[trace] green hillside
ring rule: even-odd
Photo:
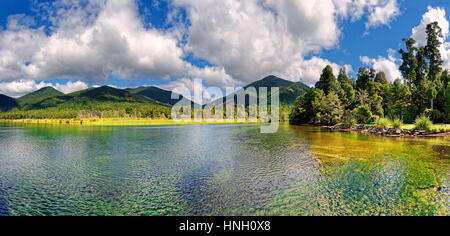
[[[294,104],[296,100],[299,96],[302,96],[307,93],[310,89],[310,87],[300,82],[296,82],[287,87],[280,87],[280,102],[283,104]]]
[[[97,88],[93,89],[82,92],[75,96],[76,99],[85,99],[94,101],[121,102],[153,102],[157,103],[157,102],[147,97],[137,94],[135,94],[125,90],[113,88],[108,86],[104,86]]]
[[[274,87],[278,87],[282,88],[291,86],[295,82],[288,81],[272,75],[270,75],[258,81],[252,83],[246,86],[245,88],[252,87],[258,88],[263,87],[269,87],[267,88]]]
[[[36,104],[46,99],[50,98],[64,95],[63,93],[57,90],[52,87],[46,87],[26,95],[18,99],[20,103],[25,104],[30,104],[28,105]]]
[[[257,89],[257,94],[249,95],[256,97],[259,93],[259,88],[265,87],[268,88],[268,93],[270,93],[270,88],[274,87],[278,87],[280,90],[280,103],[283,105],[291,105],[295,103],[296,98],[303,95],[309,91],[310,87],[300,82],[293,82],[285,80],[275,76],[271,75],[263,79],[250,84],[244,87],[244,89],[248,89],[249,87],[253,87]],[[228,96],[228,97],[235,96],[235,103],[237,103],[236,95],[239,91]],[[248,105],[248,97],[246,100],[246,105]],[[223,101],[225,102],[226,97]]]
[[[48,98],[41,101],[30,106],[29,105],[21,107],[19,111],[0,114],[0,118],[15,119],[31,118],[35,119],[50,118],[107,118],[124,117],[147,118],[166,118],[170,116],[170,107],[138,94],[134,94],[127,91],[106,86],[89,89],[66,95]]]
[[[149,87],[141,87],[133,89],[128,89],[128,91],[134,94],[138,94],[144,96],[161,103],[170,105],[174,105],[183,99],[182,95],[181,97],[180,95],[180,99],[173,99],[171,98],[172,94],[172,92],[158,88],[158,87],[151,86]]]
[[[107,86],[102,87],[91,88],[69,94],[64,94],[50,87],[44,88],[24,96],[19,101],[5,96],[0,96],[0,119],[46,119],[89,118],[170,118],[171,107],[182,99],[171,100],[172,92],[155,87],[141,87],[133,89],[119,89]],[[244,87],[247,88],[252,86],[257,88],[264,87],[280,87],[280,99],[282,106],[282,112],[287,114],[290,109],[288,109],[294,102],[297,97],[302,95],[308,91],[309,87],[301,83],[296,83],[281,79],[274,76],[270,76]]]
[[[0,94],[0,112],[3,112],[8,111],[19,106],[18,101],[17,103],[16,99],[9,97],[5,95]]]

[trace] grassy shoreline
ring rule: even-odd
[[[264,122],[239,121],[217,120],[201,120],[197,121],[193,120],[185,121],[177,121],[166,119],[157,120],[155,119],[145,119],[111,118],[92,118],[90,119],[0,119],[0,123],[17,124],[34,124],[57,125],[87,126],[156,126],[179,125],[191,125],[214,124],[263,124]]]

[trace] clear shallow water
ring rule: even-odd
[[[335,133],[311,127],[299,127],[283,126],[277,134],[260,134],[259,125],[223,125],[152,127],[76,127],[38,126],[16,127],[0,125],[0,215],[384,215],[450,215],[450,140],[444,138],[422,139],[407,138],[401,139],[377,137],[346,133]]]

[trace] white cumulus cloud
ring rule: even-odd
[[[186,8],[190,22],[187,33],[188,37],[186,49],[198,57],[225,68],[225,73],[237,80],[244,82],[251,82],[270,74],[281,74],[287,79],[295,81],[302,80],[312,83],[318,80],[321,70],[320,66],[330,64],[336,67],[334,63],[317,57],[309,60],[303,59],[309,55],[334,47],[338,44],[341,34],[339,24],[339,19],[351,18],[358,21],[364,14],[369,14],[368,28],[389,23],[399,12],[396,0],[315,0],[308,1],[296,0],[279,1],[275,0],[253,0],[241,1],[235,0],[221,1],[199,0],[194,1],[184,0],[174,0],[175,5]]]
[[[365,64],[372,67],[374,69],[379,72],[383,72],[385,73],[388,80],[393,81],[396,79],[400,79],[402,78],[402,74],[399,70],[399,65],[397,64],[397,60],[394,55],[395,51],[391,49],[387,51],[389,55],[387,58],[383,57],[374,58],[370,58],[366,56],[361,57],[360,60]]]
[[[428,7],[428,11],[422,16],[422,19],[419,25],[413,28],[411,37],[417,41],[417,46],[421,47],[427,45],[427,38],[426,29],[428,24],[432,23],[437,22],[442,29],[442,31],[444,38],[442,42],[443,43],[440,50],[442,57],[444,61],[444,68],[450,69],[450,42],[446,42],[449,36],[450,30],[450,25],[448,19],[447,21],[446,12],[444,8],[436,7],[437,8]]]
[[[373,3],[369,4],[369,9],[370,15],[369,13],[368,21],[366,24],[366,29],[376,27],[381,25],[385,25],[389,24],[392,20],[400,14],[400,12],[397,1],[395,0],[380,0],[378,1],[370,1]]]
[[[60,79],[81,80],[89,84],[104,83],[110,75],[123,79],[137,79],[148,76],[164,79],[171,78],[203,79],[206,84],[221,87],[234,86],[252,82],[270,74],[280,75],[285,78],[294,81],[301,80],[311,84],[318,80],[321,71],[327,63],[337,69],[342,66],[316,56],[306,58],[337,46],[341,37],[340,21],[346,19],[358,20],[367,15],[367,28],[389,24],[399,13],[397,0],[247,0],[243,1],[237,0],[173,0],[169,2],[174,10],[168,14],[168,20],[177,18],[176,14],[180,8],[185,8],[189,22],[172,22],[173,27],[163,30],[146,25],[139,13],[136,2],[132,0],[57,0],[40,3],[38,16],[50,22],[50,26],[36,26],[36,21],[31,17],[24,15],[14,15],[9,18],[6,28],[0,31],[0,82]],[[199,68],[185,59],[191,52],[198,58],[206,60],[211,66]]]
[[[44,28],[33,29],[26,26],[21,26],[17,17],[10,19],[7,30],[0,32],[0,72],[2,80],[29,79],[42,80],[56,78],[79,78],[90,82],[99,81],[106,81],[107,77],[112,74],[120,78],[133,78],[145,75],[155,75],[159,76],[179,74],[185,70],[185,63],[182,59],[183,51],[178,45],[178,39],[169,32],[165,32],[154,29],[146,29],[140,19],[135,2],[131,0],[99,0],[79,1],[59,0],[51,4],[49,14],[53,31],[48,36],[44,32]]]
[[[77,81],[75,82],[69,81],[65,84],[55,83],[47,83],[43,81],[37,83],[36,81],[28,80],[17,80],[19,81],[0,82],[0,94],[4,94],[13,97],[17,98],[45,87],[52,87],[66,94],[81,90],[88,88],[87,84],[81,81]]]

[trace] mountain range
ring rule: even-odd
[[[245,103],[248,107],[250,97],[257,99],[259,95],[259,88],[267,88],[268,97],[270,98],[271,88],[275,87],[279,87],[280,103],[282,105],[291,105],[295,102],[298,97],[303,95],[309,91],[310,87],[301,82],[293,82],[285,80],[272,75],[260,80],[252,83],[246,86],[242,89],[235,92],[221,99],[212,102],[212,104],[222,101],[224,104],[229,98],[230,100],[233,96],[235,104],[237,104],[237,94],[244,91],[248,92]],[[248,88],[256,88],[256,94],[251,92]],[[268,98],[268,103],[270,103],[272,99]]]
[[[81,109],[93,109],[100,104],[108,104],[108,108],[114,106],[113,104],[138,104],[151,105],[155,107],[162,107],[169,108],[178,102],[184,97],[174,100],[171,99],[172,92],[153,86],[123,89],[120,89],[107,86],[92,88],[68,94],[65,94],[51,87],[46,87],[16,99],[4,95],[0,95],[0,112],[13,111],[15,110],[24,111],[54,108],[62,109],[62,108],[83,110]],[[298,96],[301,96],[309,90],[308,86],[300,82],[292,82],[273,76],[269,76],[261,80],[255,82],[244,87],[244,89],[251,87],[259,88],[260,87],[280,87],[280,100],[281,104],[288,105],[293,104]],[[234,94],[228,95],[233,96]]]

